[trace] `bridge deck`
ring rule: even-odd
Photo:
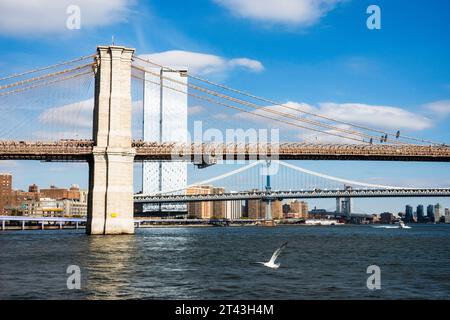
[[[387,145],[368,145],[356,144],[344,145],[322,144],[287,143],[267,145],[247,144],[189,144],[185,145],[170,143],[146,143],[136,140],[132,144],[136,151],[135,161],[149,160],[201,162],[203,158],[218,160],[234,160],[238,159],[247,160],[271,159],[288,160],[366,160],[389,161],[423,161],[450,162],[450,147],[446,146]],[[0,141],[0,160],[31,160],[54,161],[89,161],[93,155],[94,143],[90,140],[62,140],[62,141],[46,143],[38,142]]]
[[[137,203],[164,203],[185,202],[208,201],[222,201],[245,200],[261,200],[296,199],[325,198],[337,198],[341,197],[364,198],[389,197],[450,197],[450,189],[359,189],[352,189],[350,190],[321,190],[299,191],[273,191],[269,192],[263,191],[239,192],[233,193],[184,195],[135,195],[133,200]]]

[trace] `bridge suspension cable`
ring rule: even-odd
[[[395,137],[396,140],[401,139],[408,140],[421,143],[427,143],[439,145],[443,143],[435,142],[430,140],[417,138],[403,135],[399,135],[398,133],[392,133],[374,128],[357,124],[347,121],[336,119],[316,113],[310,112],[284,104],[265,98],[251,94],[247,92],[229,87],[188,73],[187,76],[196,80],[238,94],[263,102],[276,106],[306,114],[315,117],[330,121],[337,123],[342,124],[361,129],[366,131],[370,131],[380,133],[385,137]],[[168,67],[164,66],[155,62],[135,56],[135,58],[139,60],[150,64],[173,72],[178,71]],[[378,135],[376,138],[379,139]]]
[[[90,71],[79,73],[69,76],[57,79],[50,81],[39,83],[35,85],[25,87],[13,90],[0,93],[0,96],[3,96],[15,93],[23,92],[29,90],[40,87],[48,86],[48,85],[52,84],[69,80],[75,78],[92,73],[92,69]]]
[[[49,140],[70,138],[82,136],[87,136],[85,128],[90,125],[85,123],[89,118],[89,109],[93,102],[90,94],[95,62],[86,60],[96,56],[91,55],[44,67],[1,78],[0,87],[0,111],[5,114],[5,123],[0,130],[0,137],[4,138],[8,137],[23,141],[29,139]]]
[[[260,111],[277,115],[282,117],[287,118],[306,123],[316,126],[329,129],[348,134],[366,138],[371,139],[377,139],[378,137],[371,135],[366,134],[358,131],[351,130],[330,125],[326,123],[316,121],[308,119],[300,118],[288,113],[281,112],[276,110],[271,110],[266,107],[255,104],[248,101],[243,100],[236,98],[205,88],[176,80],[169,77],[163,76],[159,74],[146,69],[141,68],[134,66],[134,68],[172,82],[183,85],[198,91],[223,99],[235,102]],[[362,142],[368,142],[363,140],[362,140]],[[397,141],[394,142],[398,143]]]
[[[284,161],[277,162],[281,165],[294,170],[311,175],[322,178],[339,182],[350,185],[356,185],[365,187],[370,188],[393,189],[408,189],[410,188],[401,187],[389,186],[374,184],[365,183],[352,180],[349,180],[336,177],[323,174],[296,166],[291,164]]]
[[[305,175],[301,183],[291,172],[287,172],[283,175],[283,171],[279,170],[271,176],[278,176],[284,183],[297,188],[304,184],[310,187],[319,188],[319,181],[334,182],[347,186],[357,186],[374,189],[403,190],[416,189],[411,187],[403,187],[374,184],[341,178],[324,174],[303,168],[281,160],[277,160],[273,162],[278,164],[285,168],[290,169]],[[140,197],[179,193],[191,187],[207,185],[233,176],[240,175],[251,169],[260,165],[265,168],[265,161],[259,160],[247,165],[220,175],[190,184],[183,188],[162,191],[149,194],[139,194]],[[253,174],[260,175],[264,181],[266,175],[261,175],[259,171]],[[259,190],[263,190],[265,186],[255,186],[251,189],[260,188]],[[332,189],[337,188],[337,185],[333,185]],[[283,190],[288,191],[285,187]],[[242,183],[240,185],[242,188]]]
[[[359,143],[367,143],[365,140],[359,139],[330,132],[328,132],[318,129],[309,127],[295,123],[269,116],[252,112],[239,107],[221,102],[211,98],[183,91],[157,82],[134,75],[132,76],[134,78],[148,82],[177,92],[185,94],[199,100],[207,101],[212,103],[243,112],[254,116],[263,118],[304,129],[338,137],[355,141]]]
[[[218,176],[187,185],[187,186],[181,189],[178,189],[166,190],[155,193],[156,194],[168,194],[175,193],[186,190],[188,188],[196,186],[206,185],[229,177],[248,170],[262,163],[261,161],[250,162],[249,164],[242,167],[226,173]],[[142,196],[146,196],[146,194],[142,194]],[[154,195],[152,194],[147,194],[150,195]]]
[[[21,86],[32,82],[39,81],[49,78],[53,77],[58,76],[83,69],[87,67],[90,67],[94,65],[94,63],[88,63],[90,64],[86,64],[72,68],[40,76],[24,80],[19,81],[14,83],[11,83],[6,85],[0,86],[0,90],[3,90],[8,89],[14,87]]]
[[[14,78],[20,77],[34,73],[39,72],[45,71],[51,69],[66,65],[71,64],[85,60],[90,58],[94,58],[97,54],[93,54],[91,55],[83,56],[78,58],[63,62],[45,67],[33,69],[22,73],[14,74],[0,78],[0,81],[8,80]]]

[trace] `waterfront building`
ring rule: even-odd
[[[262,202],[259,200],[248,200],[247,202],[248,214],[248,218],[251,219],[261,219],[265,218],[265,209],[263,214],[262,210],[264,210],[261,207]]]
[[[34,184],[33,184],[29,186],[28,191],[30,193],[36,194],[39,193],[39,189],[38,185]]]
[[[336,213],[330,212],[329,212],[325,209],[319,209],[315,207],[313,208],[315,209],[310,210],[308,215],[309,219],[320,219],[328,215],[333,215]]]
[[[232,201],[226,201],[226,218],[232,220],[241,219],[243,215],[243,201],[241,200],[236,200]]]
[[[11,215],[20,215],[24,214],[26,215],[35,214],[37,209],[35,208],[39,207],[39,201],[40,195],[38,186],[34,184],[29,186],[28,191],[18,190],[13,190],[11,193],[8,207],[5,208],[6,214]]]
[[[5,208],[6,206],[10,205],[10,199],[12,192],[12,175],[7,173],[1,173],[0,176],[0,214],[4,214],[6,213]]]
[[[212,202],[208,201],[202,201],[200,202],[190,202],[187,207],[188,217],[192,218],[205,219],[210,219],[213,215],[213,211],[212,213],[213,207]],[[213,186],[193,186],[186,189],[186,195],[195,194],[212,194],[213,190]]]
[[[147,72],[144,75],[145,79],[144,84],[143,121],[144,125],[143,130],[143,137],[144,141],[161,143],[166,142],[174,142],[187,143],[187,105],[188,101],[187,97],[187,84],[188,78],[185,76],[187,72],[186,68],[171,67],[172,70],[158,68],[150,68],[157,76]],[[182,161],[176,162],[148,161],[144,161],[142,169],[142,190],[144,194],[151,194],[174,190],[173,194],[183,194],[187,184],[187,163]],[[188,209],[185,203],[175,203],[171,204],[146,204],[142,207],[144,212],[152,212],[156,211],[171,212],[184,212]],[[164,82],[168,82],[167,78],[174,79],[178,83],[170,82],[170,87],[176,90],[163,87]],[[172,69],[183,70],[183,72],[173,72]]]
[[[76,217],[83,218],[87,216],[87,202],[85,201],[80,201],[69,199],[65,199],[57,201],[57,207],[61,209],[62,209],[62,215],[65,217]]]
[[[46,217],[50,217],[63,216],[64,214],[64,209],[61,207],[59,207],[60,203],[56,199],[48,198],[40,198],[39,201],[39,207],[40,213],[38,210],[38,215]]]
[[[35,183],[29,186],[28,191],[18,190],[12,190],[9,199],[9,203],[7,207],[5,207],[6,214],[12,215],[35,216],[69,216],[85,217],[87,214],[87,204],[88,192],[85,190],[80,190],[77,185],[72,185],[69,189],[59,188],[52,186],[47,189],[40,189]]]
[[[265,219],[266,217],[266,208],[267,204],[266,201],[260,200],[248,200],[248,217],[251,219]],[[272,219],[281,219],[283,218],[282,207],[282,203],[280,200],[276,200],[270,202],[271,213]]]
[[[291,213],[291,208],[290,204],[286,203],[287,204],[283,204],[282,207],[283,214],[286,216],[287,214]]]
[[[282,202],[279,200],[274,200],[276,201],[271,201],[271,213],[272,219],[274,219],[278,220],[283,218],[282,206]]]
[[[395,219],[393,214],[389,212],[385,212],[380,214],[380,222],[383,224],[391,224],[393,223]]]
[[[211,203],[213,204],[212,214],[212,217],[218,219],[222,219],[226,217],[226,212],[227,208],[226,201],[215,201]],[[220,187],[217,187],[212,189],[212,193],[215,194],[221,194],[225,193],[225,189]]]
[[[79,186],[77,185],[73,185],[68,189],[62,188],[58,188],[52,185],[50,188],[46,189],[41,189],[40,192],[41,197],[54,199],[58,200],[67,199],[76,200],[80,201],[80,193]],[[30,185],[30,191],[31,189],[32,185],[31,187]]]
[[[420,223],[424,222],[425,221],[424,210],[424,206],[422,205],[418,205],[416,210],[417,216],[417,222]]]
[[[413,207],[409,205],[406,205],[405,214],[405,215],[404,219],[403,219],[405,223],[409,223],[414,222],[413,213]]]
[[[429,222],[435,222],[435,216],[434,211],[435,209],[433,205],[428,205],[427,208],[427,217]]]
[[[434,221],[437,223],[439,223],[441,218],[442,213],[443,215],[442,207],[439,203],[434,206]]]
[[[307,219],[308,217],[308,203],[301,201],[296,200],[290,203],[291,210],[292,215],[293,213],[293,218],[303,219]]]

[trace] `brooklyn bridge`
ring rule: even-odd
[[[96,54],[0,78],[0,105],[3,123],[0,132],[0,160],[37,160],[51,162],[87,162],[89,166],[89,191],[87,234],[126,234],[134,232],[133,202],[156,203],[160,202],[217,201],[227,199],[264,199],[269,203],[274,199],[324,197],[369,197],[450,196],[450,189],[377,186],[363,185],[364,189],[353,188],[348,190],[328,189],[298,190],[298,184],[292,186],[293,190],[274,190],[266,185],[266,189],[255,192],[224,193],[220,195],[186,195],[184,191],[133,194],[133,164],[137,161],[145,163],[160,162],[191,162],[203,167],[232,160],[253,161],[324,160],[397,161],[450,162],[450,147],[445,143],[404,135],[400,131],[390,132],[317,114],[233,88],[190,74],[187,70],[158,64],[135,55],[134,49],[118,46],[98,46]],[[331,137],[333,142],[291,141],[282,136],[278,141],[187,142],[185,138],[163,141],[161,132],[153,142],[134,133],[135,122],[144,121],[143,132],[154,129],[142,119],[135,119],[135,97],[146,84],[152,84],[152,89],[146,98],[161,99],[163,89],[222,108],[233,110],[251,117],[258,117],[271,124],[311,133],[317,137]],[[48,125],[57,122],[73,129],[69,132]],[[85,108],[83,102],[92,103],[92,108]],[[20,119],[12,112],[21,109]],[[92,117],[82,118],[87,109]],[[53,107],[61,102],[65,103],[65,107]],[[86,127],[76,125],[89,122]],[[163,119],[159,118],[160,131]]]

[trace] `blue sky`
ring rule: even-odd
[[[172,63],[166,51],[177,50],[175,57],[188,64],[192,71],[205,77],[279,101],[299,104],[317,112],[329,114],[341,110],[348,110],[339,114],[343,119],[393,131],[399,128],[405,134],[450,143],[450,25],[450,3],[445,0],[417,1],[383,0],[319,0],[315,4],[302,0],[205,0],[189,1],[160,1],[92,0],[64,1],[37,1],[33,8],[25,1],[15,1],[13,5],[4,2],[0,3],[0,74],[10,74],[92,53],[98,44],[109,44],[113,34],[116,43],[136,48],[137,54],[156,54]],[[306,161],[296,163],[309,169],[340,177],[368,182],[411,186],[450,186],[450,167],[444,163],[335,162]],[[51,164],[20,162],[0,163],[0,171],[14,173],[14,187],[25,188],[29,184],[68,186],[73,182],[87,187],[87,166],[80,164]],[[380,207],[380,200],[356,200],[357,207],[364,211],[403,210],[405,204],[432,203],[439,202],[450,208],[450,199],[386,199]],[[64,26],[68,15],[65,11],[68,4],[78,4],[81,9],[81,30],[69,30]],[[218,126],[239,126],[226,110],[213,110],[229,121],[213,120],[209,112],[195,114],[191,111],[192,116]],[[366,26],[366,9],[371,3],[381,7],[381,30],[369,30]],[[214,175],[227,169],[218,167],[190,176],[191,182],[210,174]],[[310,202],[328,208],[333,206],[332,202]],[[199,107],[198,101],[189,101],[190,108]]]

